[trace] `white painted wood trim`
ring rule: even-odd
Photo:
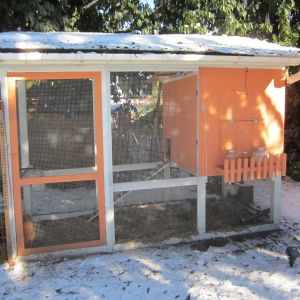
[[[204,240],[216,238],[228,238],[239,235],[248,234],[267,231],[276,230],[280,228],[278,224],[266,224],[262,225],[252,226],[240,231],[221,232],[217,232],[207,233],[201,236],[197,235],[184,238],[179,238],[171,239],[164,241],[160,243],[145,243],[137,242],[117,244],[112,248],[106,246],[92,247],[80,249],[67,250],[48,253],[19,257],[17,261],[32,261],[53,260],[68,257],[82,257],[82,255],[86,255],[95,254],[117,252],[124,251],[154,247],[169,246],[174,245],[181,243],[191,243]]]
[[[18,82],[18,109],[19,123],[22,126],[18,126],[19,130],[20,140],[20,148],[21,168],[28,168],[30,164],[29,157],[29,150],[28,131],[27,112],[26,89],[26,82],[23,80]],[[31,191],[30,186],[23,186],[23,190],[24,212],[25,216],[32,216],[31,199]]]
[[[197,190],[197,229],[200,236],[204,235],[206,231],[206,189],[207,177],[198,177]]]
[[[82,211],[72,212],[62,213],[44,214],[33,216],[32,216],[31,220],[35,222],[39,221],[52,220],[59,220],[68,218],[72,218],[82,216],[94,214],[95,210],[89,210],[87,211]]]
[[[198,183],[198,178],[196,177],[188,177],[186,178],[162,179],[156,180],[140,181],[134,182],[114,183],[113,186],[113,191],[116,192],[130,191],[141,190],[151,189],[164,188],[177,187],[184,186],[197,185]]]
[[[13,259],[16,258],[17,254],[16,231],[15,217],[14,208],[13,187],[12,176],[12,167],[11,156],[10,137],[9,117],[8,102],[9,104],[8,97],[8,84],[7,71],[4,70],[0,71],[1,97],[3,99],[4,103],[5,110],[4,110],[6,126],[5,125],[6,135],[6,154],[7,160],[6,165],[7,173],[7,177],[8,183],[7,181],[8,202],[9,216],[11,244],[12,249],[12,253]]]
[[[22,125],[17,127],[19,127],[20,141],[20,151],[21,156],[22,168],[28,168],[29,164],[30,164],[29,159],[29,149],[28,132],[27,111],[26,90],[25,82],[26,81],[22,80],[18,82],[18,104],[19,124],[23,124]]]
[[[177,77],[173,77],[169,79],[166,79],[162,81],[163,83],[163,84],[172,82],[180,80],[191,77],[195,76],[199,73],[197,71],[193,71],[193,73]]]
[[[258,225],[250,226],[246,228],[239,231],[235,231],[221,232],[218,231],[214,232],[208,232],[201,236],[200,240],[207,239],[230,237],[241,235],[249,234],[259,232],[275,230],[280,228],[279,224],[261,224],[263,225]]]
[[[270,219],[273,223],[278,224],[280,223],[281,207],[281,176],[275,176],[271,179],[272,181],[272,187],[271,202],[270,215]]]
[[[131,171],[145,170],[154,169],[158,167],[159,165],[163,163],[164,162],[150,162],[152,163],[147,163],[129,164],[117,165],[113,165],[113,172]]]
[[[31,52],[27,53],[0,53],[0,62],[7,64],[25,63],[32,63],[36,62],[46,64],[53,63],[59,63],[68,61],[75,64],[104,64],[108,66],[115,64],[122,64],[139,65],[143,64],[162,65],[174,64],[174,62],[178,64],[202,65],[227,66],[237,65],[250,67],[251,65],[260,66],[258,65],[264,66],[281,67],[300,64],[300,56],[245,56],[223,55],[211,55],[189,54],[172,54],[168,53],[164,54],[119,54],[97,53],[48,53]]]
[[[110,72],[106,70],[102,72],[102,107],[103,129],[103,145],[104,167],[104,186],[105,190],[106,226],[106,233],[107,245],[109,249],[112,249],[115,244],[115,231],[114,212],[113,189],[113,176],[112,153],[112,138],[111,119],[110,88]]]

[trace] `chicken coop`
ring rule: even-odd
[[[0,219],[5,226],[5,236],[10,257],[33,255],[67,250],[71,253],[111,251],[157,244],[169,244],[213,237],[276,229],[280,222],[280,191],[281,177],[286,175],[286,156],[284,152],[284,126],[286,73],[285,66],[300,65],[300,53],[298,49],[285,47],[250,38],[194,35],[156,35],[148,36],[128,34],[0,32],[1,130],[1,157],[3,190],[0,200]]]

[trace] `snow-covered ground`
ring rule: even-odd
[[[172,246],[123,252],[112,254],[88,256],[74,259],[68,258],[34,262],[18,263],[10,269],[7,264],[0,266],[0,299],[174,299],[294,299],[300,299],[300,257],[293,268],[289,267],[288,260],[285,254],[285,250],[288,245],[300,245],[300,183],[296,183],[287,178],[283,181],[282,192],[282,208],[283,216],[281,225],[282,231],[250,239],[228,240],[227,244],[221,247],[211,246],[205,251],[203,244]]]

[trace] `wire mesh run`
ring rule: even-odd
[[[36,177],[44,175],[44,171],[50,170],[95,167],[95,162],[93,102],[93,79],[57,79],[55,80],[23,80],[17,81],[17,103],[18,109],[20,165],[23,177]]]
[[[0,186],[0,263],[7,260],[8,259],[7,252],[7,244],[6,229],[5,222],[4,207],[2,183],[2,179],[1,181]]]
[[[6,210],[8,198],[7,191],[6,162],[5,147],[6,144],[5,141],[5,128],[4,119],[5,121],[4,114],[4,108],[2,100],[0,102],[0,263],[9,259],[9,249],[10,243],[8,239],[7,230],[10,230],[7,226],[8,220],[5,219],[8,215]]]
[[[187,186],[183,187],[161,188],[148,190],[130,191],[114,193],[115,209],[115,221],[116,243],[133,242],[161,242],[170,238],[185,238],[191,235],[197,235],[197,186]]]
[[[176,72],[168,73],[159,72],[155,73],[145,72],[112,72],[111,77],[111,108],[112,130],[112,153],[114,169],[114,183],[132,181],[147,181],[153,179],[177,178],[195,176],[197,172],[196,161],[197,119],[196,76],[192,74]]]
[[[244,229],[249,226],[267,224],[271,223],[270,216],[272,189],[272,182],[269,180],[248,181],[243,183],[224,184],[222,176],[215,176],[213,177],[208,177],[208,181],[206,189],[207,194],[206,205],[206,227],[208,232],[215,231],[236,231]]]
[[[82,181],[78,182],[44,184],[25,186],[22,189],[23,223],[24,227],[25,248],[31,248],[73,243],[91,241],[100,239],[99,222],[98,216],[90,220],[97,210],[98,204],[96,193],[96,185],[94,181]]]

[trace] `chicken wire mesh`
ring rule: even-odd
[[[174,237],[185,237],[197,233],[197,218],[196,214],[197,192],[196,186],[147,189],[147,182],[152,180],[182,178],[197,176],[197,168],[196,164],[197,116],[196,77],[193,73],[171,72],[112,72],[111,77],[111,111],[112,135],[113,182],[118,183],[142,181],[145,188],[141,190],[130,190],[122,192],[114,193],[115,223],[116,242],[159,242]]]
[[[196,117],[196,85],[195,76],[191,79],[184,77],[188,74],[179,72],[169,73],[129,72],[122,73],[112,72],[111,77],[111,108],[112,130],[112,153],[114,169],[114,183],[132,181],[146,181],[152,179],[175,178],[196,176],[196,130],[197,126]],[[126,169],[126,165],[132,166]]]
[[[5,140],[4,123],[4,119],[2,109],[0,112],[0,263],[7,260],[8,258],[7,244],[8,245],[6,230],[5,209],[5,197],[7,201],[7,185],[5,173],[6,172],[6,168],[5,163],[6,163],[5,154]]]
[[[7,245],[6,228],[4,212],[4,208],[3,191],[3,184],[2,177],[1,175],[0,188],[0,263],[6,260],[7,260]]]
[[[185,238],[189,236],[197,234],[197,186],[186,186],[184,187],[161,188],[148,190],[128,191],[114,193],[115,209],[115,231],[117,243],[134,242],[161,242],[171,238]]]
[[[18,80],[16,85],[17,89],[17,102],[18,130],[21,178],[38,178],[46,176],[62,176],[60,183],[31,184],[23,185],[21,191],[23,224],[25,248],[32,248],[91,241],[100,240],[99,218],[97,214],[91,221],[91,217],[98,209],[97,186],[96,181],[83,179],[80,181],[64,182],[64,175],[81,174],[87,174],[95,171],[94,107],[93,86],[93,79],[80,79],[26,80]]]
[[[19,129],[20,163],[20,168],[24,177],[33,177],[43,175],[43,171],[52,170],[91,167],[95,166],[95,161],[93,115],[93,79],[57,79],[55,80],[21,80],[17,81],[17,100]]]
[[[222,176],[214,176],[212,177],[208,177],[208,181],[206,189],[206,227],[208,232],[217,231],[238,231],[252,225],[259,225],[271,223],[270,215],[272,192],[272,184],[271,180],[259,180],[243,182],[231,184],[224,184]]]
[[[25,248],[31,248],[50,246],[72,243],[100,240],[99,221],[99,217],[97,216],[91,219],[97,207],[96,185],[94,181],[79,181],[81,182],[58,183],[33,185],[29,186],[24,186],[22,190],[23,217],[24,221],[24,230]],[[31,202],[31,213],[29,216],[25,208],[28,200]],[[30,199],[24,197],[29,191]]]

